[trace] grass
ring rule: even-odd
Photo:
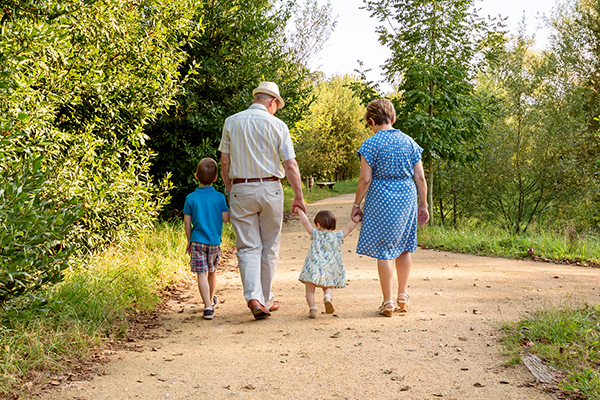
[[[502,329],[507,333],[504,341],[509,359],[505,365],[516,365],[521,363],[521,356],[525,348],[564,372],[565,378],[559,385],[574,398],[582,398],[600,400],[600,306],[566,304],[561,306],[550,306],[528,314],[526,318],[516,323],[506,323]],[[530,258],[541,261],[575,264],[585,266],[600,266],[600,240],[596,234],[575,235],[570,231],[565,232],[536,230],[531,233],[523,235],[511,235],[504,230],[480,223],[470,222],[457,229],[429,225],[419,229],[418,236],[419,244],[424,247],[442,249],[456,252],[512,258]]]
[[[36,295],[46,300],[34,303],[37,307],[18,307],[0,312],[0,396],[22,398],[28,396],[22,382],[41,371],[46,378],[72,367],[73,360],[85,359],[94,346],[101,346],[106,338],[124,336],[127,332],[131,314],[152,312],[160,302],[163,289],[174,283],[187,280],[189,259],[185,252],[185,236],[181,222],[160,224],[157,228],[93,259],[87,264],[71,270],[64,282]],[[506,346],[511,357],[509,364],[520,363],[521,343],[535,343],[528,349],[566,371],[567,377],[562,387],[572,393],[583,393],[590,399],[600,400],[600,378],[598,373],[600,346],[600,308],[585,305],[545,309],[532,313],[522,321],[504,326]],[[423,246],[473,254],[490,255],[513,258],[535,258],[600,266],[600,241],[593,235],[566,235],[559,232],[534,232],[527,235],[513,236],[500,229],[472,223],[457,229],[427,226],[419,229],[419,243]],[[342,194],[355,192],[357,181],[337,182],[334,189],[302,189],[307,203]],[[235,235],[231,224],[225,224],[222,247],[224,251],[234,247]],[[294,192],[285,184],[285,210],[289,211]]]
[[[160,224],[156,229],[108,251],[85,264],[72,268],[63,282],[35,295],[36,299],[22,299],[20,304],[13,304],[12,308],[0,312],[0,397],[28,397],[27,389],[22,383],[30,377],[38,375],[42,376],[38,384],[71,367],[74,360],[85,359],[95,346],[101,346],[106,338],[126,336],[131,314],[152,312],[160,302],[163,289],[174,283],[189,279],[189,259],[185,251],[185,237],[182,222]],[[303,188],[306,202],[312,202],[339,194],[356,192],[357,180],[345,182],[338,182],[333,190],[314,188],[311,192]],[[235,234],[231,224],[224,225],[222,249],[226,251],[235,245]],[[290,186],[285,185],[285,210],[289,211],[293,193]]]
[[[310,203],[327,198],[349,193],[355,193],[357,187],[358,179],[336,182],[333,189],[323,188],[319,188],[315,185],[310,191],[306,188],[305,183],[301,184],[305,202]],[[284,186],[284,211],[290,211],[291,207],[291,203],[294,197],[294,192],[289,184],[285,183]]]
[[[558,385],[564,390],[571,394],[575,398],[583,398],[593,400],[600,400],[600,306],[592,306],[588,304],[567,304],[559,306],[550,307],[533,312],[519,322],[504,325],[502,329],[506,333],[504,343],[512,354],[514,359],[519,359],[525,347],[529,352],[537,354],[541,358],[555,367],[565,372],[565,379]]]
[[[161,224],[156,229],[117,248],[112,249],[90,261],[87,265],[72,269],[61,284],[55,286],[37,295],[46,300],[33,302],[34,307],[25,308],[18,306],[0,313],[0,398],[16,394],[16,398],[27,395],[23,386],[23,380],[42,372],[45,379],[70,367],[73,360],[84,359],[92,348],[99,345],[108,337],[122,337],[128,330],[128,315],[153,311],[161,300],[162,291],[171,284],[189,279],[188,257],[185,253],[185,236],[182,224]]]
[[[585,266],[600,266],[600,239],[597,235],[592,233],[575,236],[555,231],[544,231],[539,229],[535,232],[521,235],[510,234],[505,230],[484,224],[472,223],[468,223],[457,229],[434,226],[427,226],[419,229],[418,237],[419,245],[424,247],[480,255],[490,255],[508,258],[531,258],[538,261],[557,262],[567,263]]]

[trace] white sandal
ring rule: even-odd
[[[408,311],[410,305],[409,296],[407,293],[399,293],[397,299],[397,303],[399,310],[399,312],[404,313]]]
[[[378,310],[379,314],[388,317],[392,317],[395,309],[394,303],[391,299],[382,303]],[[386,307],[387,305],[391,305],[391,308]]]

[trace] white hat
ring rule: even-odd
[[[285,103],[279,93],[279,89],[277,84],[272,82],[261,82],[257,88],[252,91],[253,96],[259,93],[267,94],[276,98],[278,102],[278,106],[277,109],[280,109],[284,107]]]

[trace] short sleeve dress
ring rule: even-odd
[[[311,233],[312,242],[299,277],[299,281],[312,283],[319,287],[329,287],[340,288],[346,286],[345,271],[343,265],[341,244],[344,242],[344,236],[342,231],[321,231],[317,229],[313,229]]]
[[[410,137],[399,130],[383,130],[364,141],[358,152],[372,168],[372,180],[366,195],[361,229],[357,247],[357,253],[375,258],[388,260],[397,258],[402,252],[414,252],[417,246],[416,234],[417,228],[417,195],[416,186],[413,180],[414,166],[421,160],[422,148]]]

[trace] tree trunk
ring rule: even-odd
[[[443,196],[442,195],[438,195],[439,205],[440,218],[440,222],[441,226],[445,226],[444,202]],[[442,184],[441,178],[440,180],[436,180],[437,184],[437,190],[436,188],[437,193],[443,193]]]
[[[434,224],[433,205],[433,160],[430,158],[428,162],[429,175],[428,192],[428,197],[429,214],[430,218],[429,222],[432,226]]]

